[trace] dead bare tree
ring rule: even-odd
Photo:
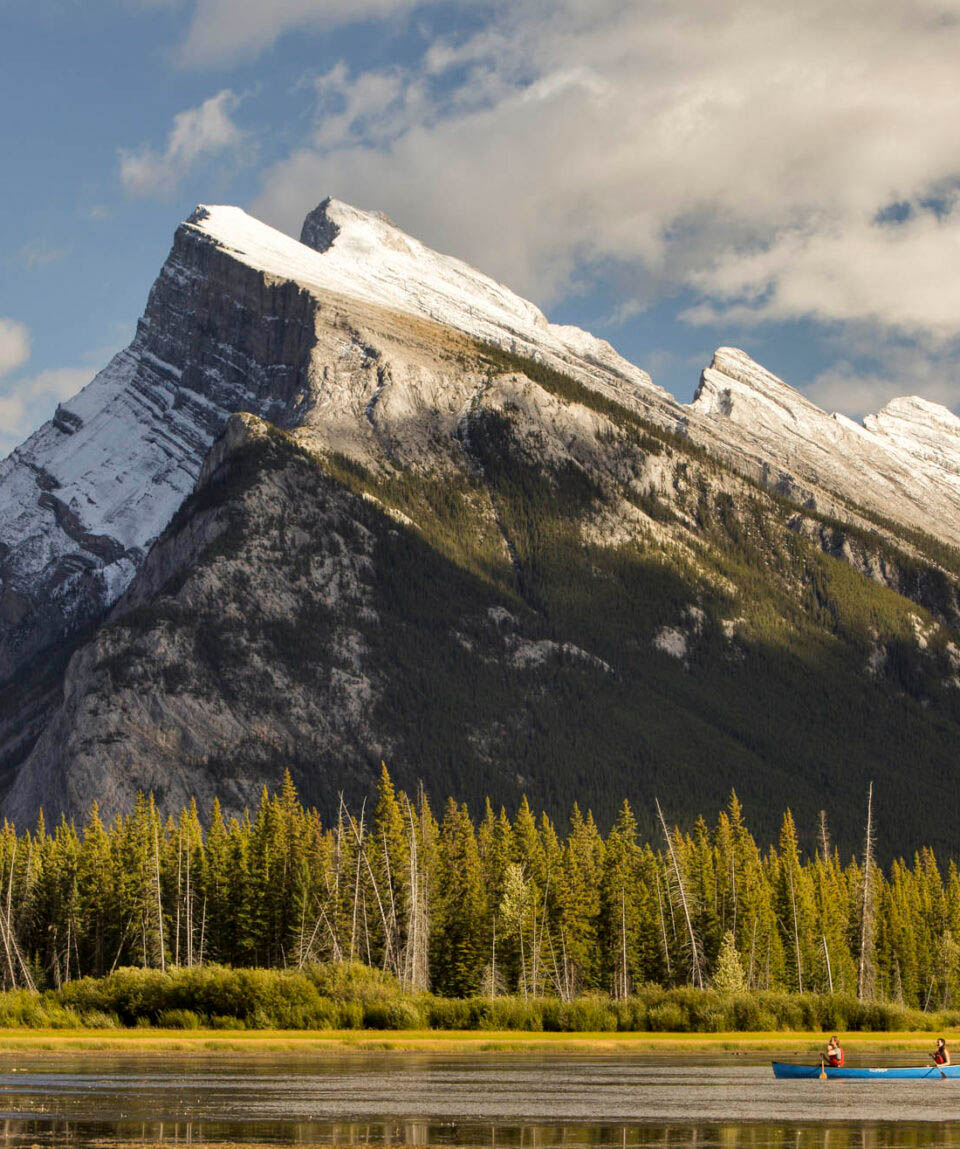
[[[792,866],[788,864],[787,869],[788,879],[791,901],[793,928],[795,947],[795,956],[797,971],[798,992],[803,994],[802,958],[799,937],[798,919]]]
[[[7,884],[6,909],[0,908],[0,941],[3,945],[6,967],[5,982],[9,979],[9,988],[26,988],[32,991],[36,989],[33,977],[17,941],[13,910],[13,890],[16,856],[16,841],[14,841]],[[28,854],[27,868],[29,872],[30,857]]]
[[[738,899],[736,879],[736,840],[734,839],[731,846],[731,884],[733,911],[732,932],[736,939],[737,918],[738,910]]]
[[[675,880],[684,915],[689,940],[691,955],[691,981],[699,988],[703,989],[703,977],[698,945],[693,926],[687,896],[685,890],[681,871],[674,847],[659,801],[655,797],[655,805],[673,868]]]
[[[828,981],[828,992],[833,995],[833,985],[832,972],[826,935],[822,935],[822,943],[824,952],[826,972]]]
[[[750,954],[747,977],[747,985],[749,989],[754,989],[754,966],[756,939],[758,920],[756,913],[754,913]]]
[[[671,964],[662,899],[658,868],[655,873],[657,901],[659,918],[661,929],[662,942],[666,967],[667,978],[670,979],[672,975],[671,970]]]
[[[398,954],[395,931],[391,927],[375,874],[365,847],[365,842],[362,832],[362,820],[359,830],[354,819],[350,815],[350,822],[355,835],[359,854],[366,866],[369,882],[375,897],[380,917],[384,940],[383,969],[389,969],[400,979],[401,973],[398,963]],[[368,923],[366,913],[366,898],[364,894],[363,901],[364,923],[367,959],[367,964],[371,964],[371,952]]]
[[[178,833],[177,891],[175,920],[174,961],[175,967],[180,968],[180,934],[181,912],[182,872],[182,862],[183,846],[181,829]]]
[[[820,809],[818,817],[818,828],[817,833],[818,851],[822,861],[825,865],[829,863],[831,853],[829,832],[827,823],[826,810]]]
[[[165,964],[162,896],[159,847],[159,834],[157,825],[155,820],[154,827],[155,878],[157,911],[157,924],[158,932],[160,965],[161,971],[165,971]]]
[[[350,946],[350,961],[355,960],[355,950],[357,938],[358,914],[358,906],[360,898],[360,877],[362,860],[360,849],[357,853],[353,901],[353,907]],[[361,840],[363,833],[365,806],[365,800],[361,809],[359,824]],[[345,811],[343,800],[341,793],[341,818]],[[352,816],[348,814],[349,823],[353,828],[354,822]]]
[[[873,993],[875,972],[873,958],[875,927],[874,871],[875,835],[872,812],[873,784],[871,780],[868,791],[868,803],[863,862],[862,906],[859,968],[858,973],[858,999],[862,1001],[871,999]]]
[[[420,838],[424,831],[423,791],[421,787],[421,812],[418,826],[411,803],[404,795],[409,829],[409,900],[406,942],[403,951],[403,985],[412,990],[427,990],[429,981],[429,940],[428,887],[420,856]]]
[[[615,996],[620,999],[626,999],[629,995],[628,964],[627,939],[625,905],[625,890],[621,887],[620,944],[620,950],[618,976]]]

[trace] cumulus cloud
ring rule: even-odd
[[[198,106],[175,115],[163,152],[159,152],[146,145],[133,151],[121,149],[119,153],[121,182],[128,193],[140,196],[144,195],[169,194],[198,162],[237,147],[243,136],[231,115],[239,99],[230,89],[224,89]]]
[[[28,362],[30,355],[30,338],[27,326],[18,321],[0,317],[0,455],[4,455],[52,413],[57,403],[72,396],[93,378],[95,371],[92,367],[65,367],[45,369],[29,375],[20,375],[9,378]]]
[[[21,322],[14,319],[0,317],[0,376],[7,374],[26,362],[30,354],[30,341],[28,328]]]
[[[269,48],[284,34],[303,27],[349,23],[410,12],[423,0],[271,0],[270,4],[259,0],[196,0],[186,39],[178,51],[181,64],[192,67],[230,64],[242,59],[252,57]]]
[[[892,227],[865,218],[838,220],[832,226],[808,227],[778,234],[761,251],[724,253],[709,269],[692,274],[692,281],[707,295],[723,304],[690,309],[689,316],[693,321],[723,322],[729,319],[745,323],[806,317],[829,321],[871,320],[893,329],[925,333],[938,340],[953,340],[960,329],[960,274],[960,205],[944,211],[925,210]]]
[[[45,370],[7,382],[0,392],[0,456],[4,455],[17,445],[46,419],[50,417],[58,403],[73,396],[95,376],[95,369],[88,367],[59,367]]]
[[[960,210],[949,205],[960,174],[960,71],[960,0],[920,0],[899,6],[873,0],[837,5],[831,0],[745,0],[735,5],[698,0],[674,6],[657,0],[533,0],[499,8],[496,18],[475,36],[436,40],[416,69],[328,74],[318,88],[318,124],[301,146],[267,173],[254,211],[295,233],[304,214],[326,192],[386,212],[429,243],[462,256],[545,303],[569,293],[592,271],[615,261],[641,303],[653,292],[687,288],[702,300],[690,319],[765,321],[809,317],[828,322],[862,321],[943,341],[954,336],[960,311]],[[893,202],[908,205],[905,221],[893,224],[884,213]]]
[[[879,342],[863,348],[854,338],[850,356],[839,356],[830,366],[818,373],[804,390],[808,397],[826,410],[836,410],[856,418],[876,412],[892,399],[905,395],[917,395],[948,407],[955,405],[960,394],[960,355],[955,348],[929,349],[916,343]]]

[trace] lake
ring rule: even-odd
[[[130,1145],[148,1143],[281,1144],[557,1147],[596,1146],[960,1146],[960,1081],[880,1082],[775,1081],[766,1055],[692,1055],[686,1063],[675,1055],[483,1054],[442,1056],[435,1053],[217,1055],[78,1053],[6,1055],[0,1061],[0,1135],[6,1145]]]

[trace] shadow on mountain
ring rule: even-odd
[[[372,475],[335,457],[320,463],[273,429],[235,452],[181,509],[111,619],[74,658],[70,696],[49,722],[18,777],[11,814],[43,802],[48,816],[83,814],[86,794],[95,793],[107,815],[125,806],[138,788],[151,789],[168,809],[196,796],[204,807],[216,793],[235,812],[290,768],[303,798],[332,818],[342,794],[355,809],[372,791],[381,759],[408,792],[423,782],[435,805],[451,794],[478,809],[486,796],[513,807],[523,796],[563,820],[575,800],[607,826],[627,796],[646,835],[654,835],[653,796],[683,825],[722,806],[735,788],[760,839],[772,839],[786,805],[812,841],[817,812],[825,808],[841,849],[856,850],[861,836],[859,813],[869,780],[875,781],[882,853],[908,851],[919,841],[952,850],[960,780],[954,765],[958,725],[954,708],[937,705],[907,677],[864,673],[863,650],[813,612],[800,628],[785,612],[759,641],[757,626],[732,634],[728,623],[744,588],[704,579],[694,560],[678,564],[652,546],[586,544],[581,524],[601,511],[605,493],[574,467],[537,468],[516,451],[507,426],[493,422],[472,440],[483,476]],[[767,580],[761,594],[774,616],[788,610],[789,595]]]

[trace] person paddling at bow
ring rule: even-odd
[[[821,1066],[826,1066],[832,1068],[839,1068],[844,1066],[844,1052],[839,1042],[838,1038],[835,1034],[829,1041],[825,1053],[821,1055]]]
[[[937,1066],[947,1065],[951,1064],[951,1055],[944,1038],[937,1038],[937,1047],[935,1052],[931,1056]]]

